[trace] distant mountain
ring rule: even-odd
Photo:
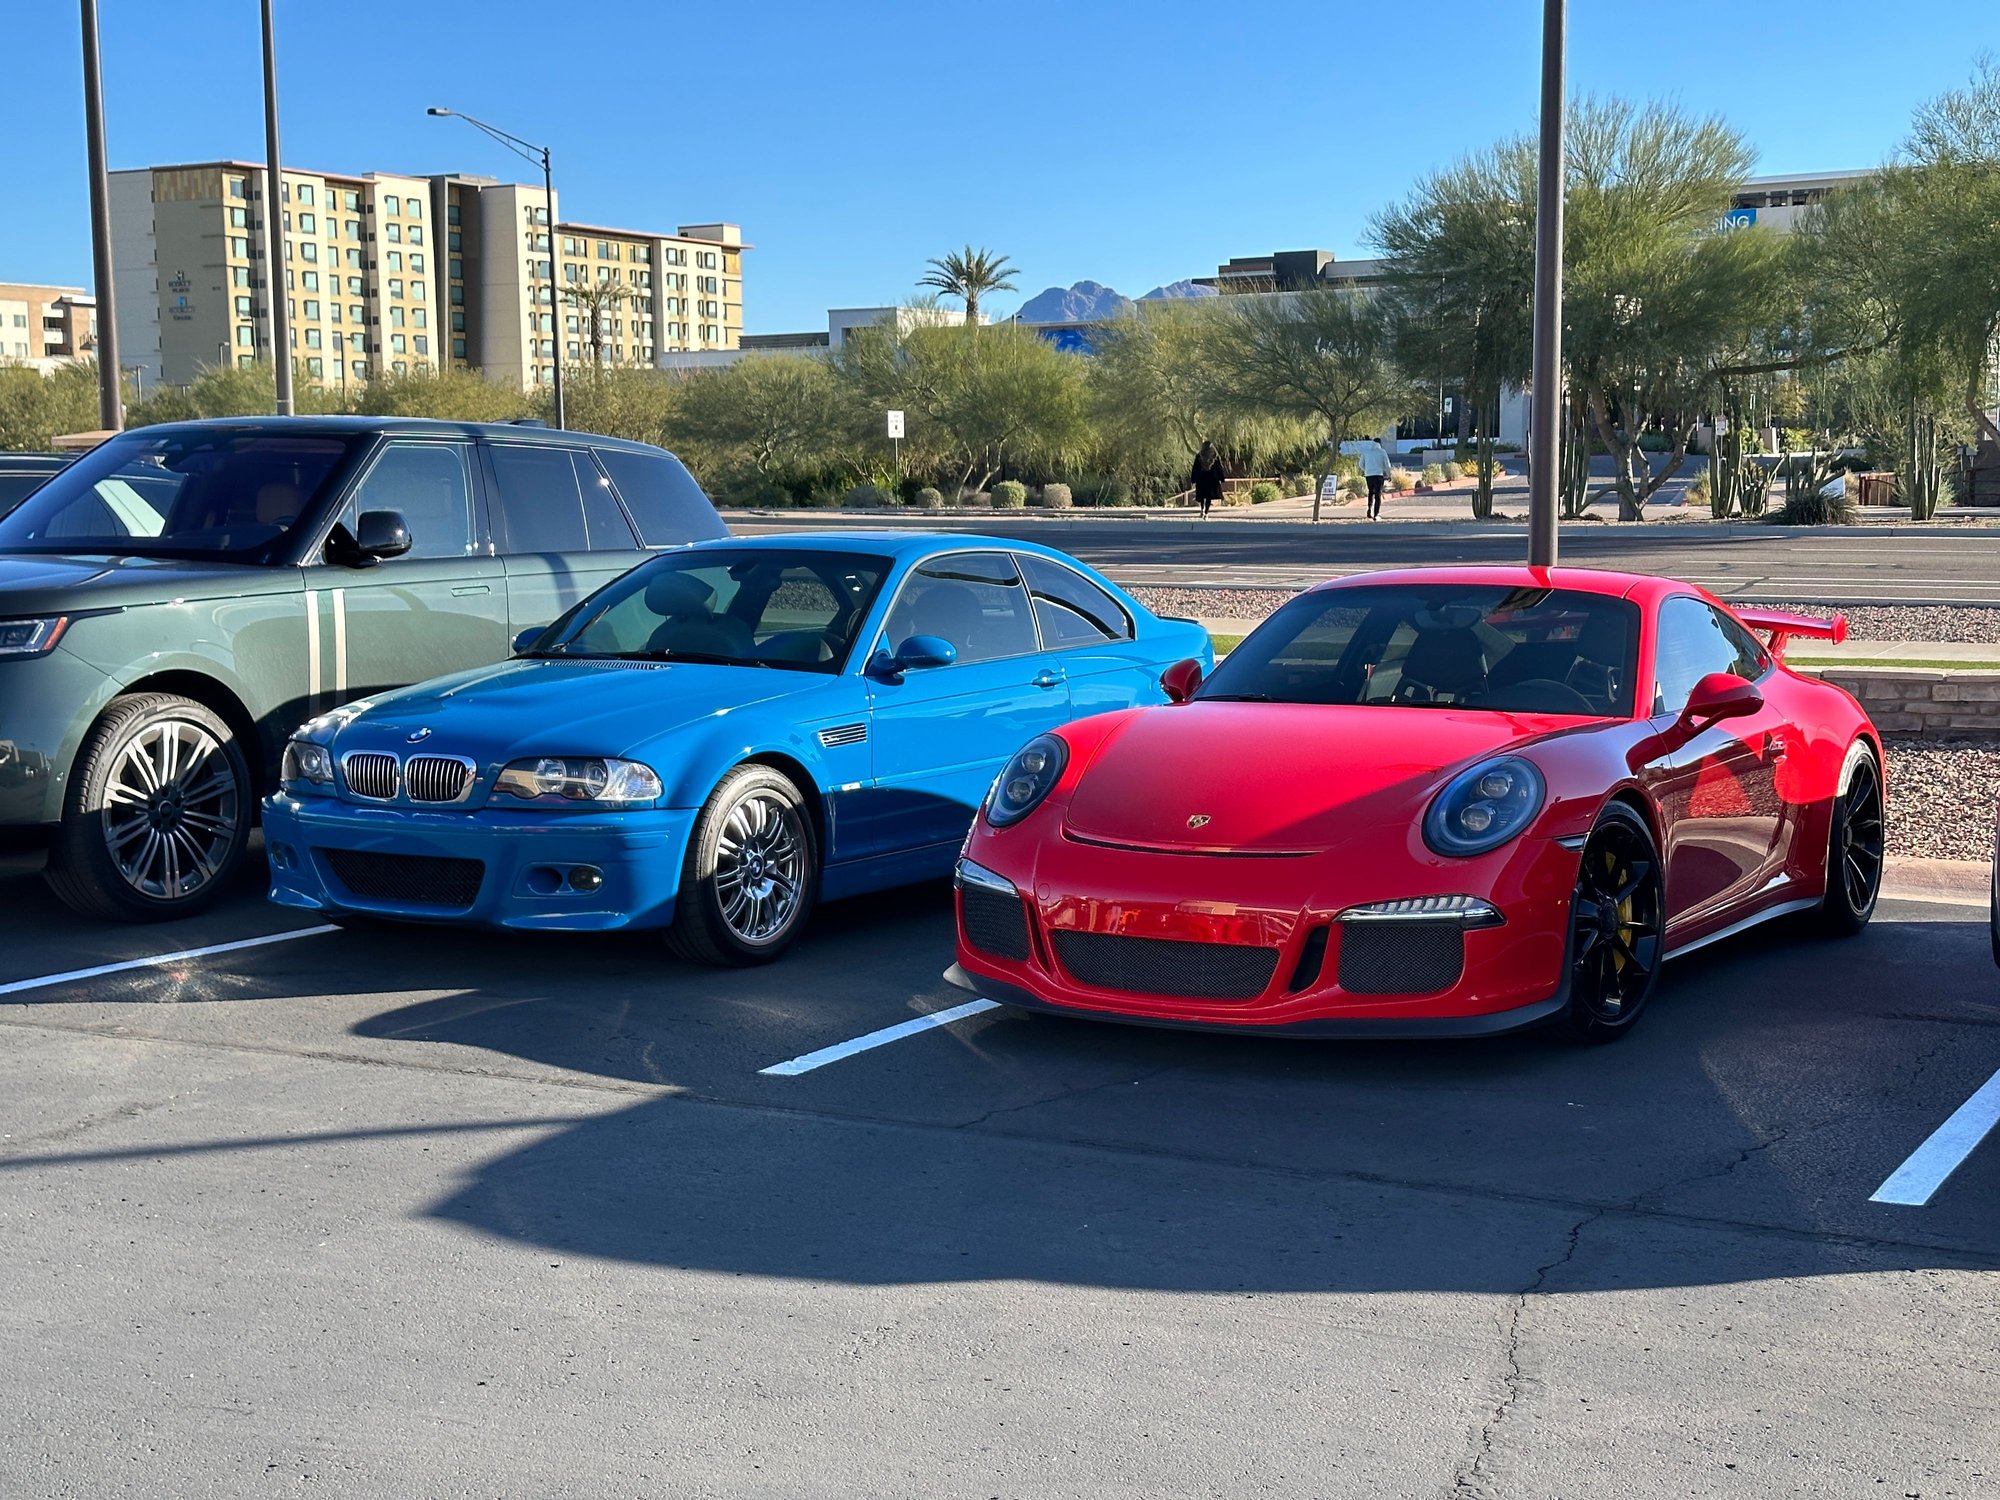
[[[1189,280],[1180,280],[1154,289],[1144,294],[1140,301],[1185,298],[1204,298],[1218,295],[1214,288],[1198,284]]]
[[[1093,281],[1083,280],[1068,288],[1050,287],[1023,304],[1015,315],[1017,321],[1024,324],[1088,322],[1108,319],[1130,310],[1134,303],[1114,289]]]

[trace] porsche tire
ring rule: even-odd
[[[671,950],[687,961],[716,966],[748,966],[771,962],[780,956],[803,930],[816,898],[819,869],[813,818],[802,794],[792,780],[767,766],[753,764],[736,767],[715,788],[698,818],[685,857],[676,918],[666,937]]]
[[[1872,750],[1859,744],[1850,755],[1841,791],[1834,801],[1828,835],[1825,894],[1818,912],[1819,927],[1830,936],[1854,936],[1866,927],[1878,902],[1885,855],[1885,816],[1880,769]]]
[[[191,699],[169,694],[132,694],[112,700],[86,736],[76,761],[60,827],[53,839],[45,879],[58,898],[80,914],[101,919],[142,922],[182,918],[204,909],[231,886],[243,860],[255,804],[251,776],[233,731],[218,715]]]
[[[1604,809],[1584,846],[1572,899],[1568,945],[1568,1001],[1555,1023],[1559,1031],[1577,1042],[1601,1043],[1618,1039],[1632,1030],[1658,986],[1665,953],[1665,907],[1662,868],[1653,836],[1643,817],[1626,803],[1613,802]]]

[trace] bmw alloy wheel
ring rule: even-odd
[[[773,767],[754,763],[736,767],[721,779],[709,797],[690,835],[669,943],[681,957],[697,963],[724,965],[760,964],[776,959],[803,930],[818,892],[818,834],[808,802],[797,784]]]
[[[760,791],[737,803],[724,823],[714,876],[724,922],[745,943],[766,944],[782,934],[796,918],[801,905],[807,861],[804,829],[795,807],[773,793]]]

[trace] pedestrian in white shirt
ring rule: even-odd
[[[1380,442],[1368,437],[1357,444],[1356,453],[1368,491],[1368,518],[1379,518],[1385,480],[1389,466],[1386,450]]]

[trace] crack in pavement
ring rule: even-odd
[[[1046,1096],[1010,1105],[997,1106],[952,1128],[966,1130],[989,1122],[996,1118],[1067,1100],[1084,1098],[1096,1093],[1120,1087],[1132,1087],[1183,1068],[1184,1064],[1167,1064],[1143,1073],[1134,1078],[1117,1077],[1095,1084],[1064,1088]]]

